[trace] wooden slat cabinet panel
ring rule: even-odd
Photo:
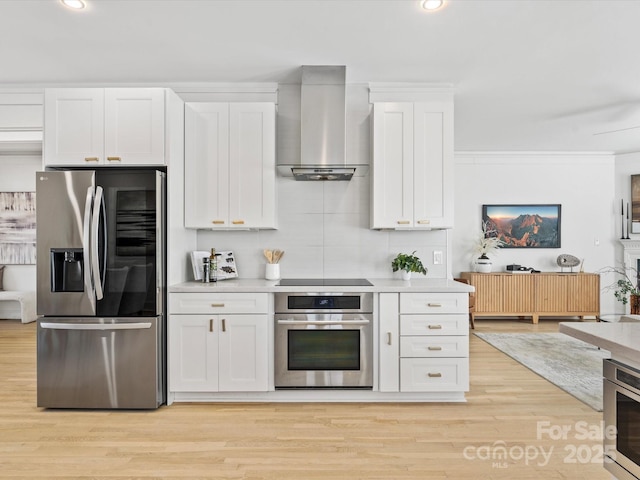
[[[567,277],[568,307],[569,312],[600,312],[600,276],[595,274],[593,275],[572,275]]]
[[[600,279],[598,274],[588,273],[549,273],[527,274],[462,272],[459,277],[467,279],[475,288],[476,307],[473,316],[505,317],[510,316],[531,316],[533,323],[538,323],[538,316],[597,316],[600,312]]]
[[[545,313],[566,312],[568,304],[567,277],[563,275],[552,276],[548,275],[536,276],[536,310],[541,313]]]

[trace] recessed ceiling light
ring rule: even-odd
[[[84,9],[86,5],[84,1],[82,0],[61,0],[61,3],[67,7],[72,9],[79,10]]]
[[[436,10],[443,6],[444,2],[444,0],[422,0],[421,4],[423,9],[431,11]]]

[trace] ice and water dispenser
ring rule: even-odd
[[[84,254],[82,248],[74,249],[66,249],[52,248],[50,252],[51,266],[51,292],[80,292],[84,291]]]

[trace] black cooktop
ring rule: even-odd
[[[373,286],[367,279],[329,279],[317,278],[315,279],[281,279],[278,285],[281,286]]]

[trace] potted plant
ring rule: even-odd
[[[474,247],[474,252],[479,255],[475,261],[475,271],[482,273],[490,273],[492,266],[489,254],[497,253],[500,247],[504,245],[504,242],[497,237],[497,231],[488,228],[488,222],[484,221],[482,223],[482,230]]]
[[[419,257],[415,256],[415,250],[410,254],[399,253],[394,259],[391,264],[393,272],[400,270],[403,280],[409,280],[412,272],[422,273],[423,275],[427,275],[427,269],[423,265]]]
[[[630,304],[630,314],[636,315],[640,315],[640,278],[637,271],[633,268],[613,267],[609,267],[600,271],[603,273],[614,273],[620,277],[612,284],[605,288],[608,290],[613,290],[615,298],[624,305]]]

